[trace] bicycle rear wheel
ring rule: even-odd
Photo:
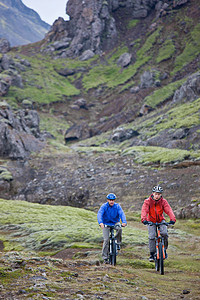
[[[163,252],[163,248],[162,243],[159,243],[159,258],[160,262],[159,260],[160,270],[160,274],[163,275],[164,275],[164,265]]]

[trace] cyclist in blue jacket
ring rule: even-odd
[[[102,256],[104,260],[104,263],[108,263],[109,238],[110,228],[103,226],[106,225],[116,225],[120,223],[120,219],[122,223],[122,227],[125,227],[127,224],[126,218],[124,213],[121,207],[118,203],[115,203],[116,195],[110,192],[107,196],[107,202],[102,205],[99,210],[97,216],[97,218],[99,225],[103,230],[103,239],[104,239],[102,251]],[[118,227],[116,231],[116,238],[117,240],[118,250],[120,250],[120,246],[122,239],[122,231],[121,227]]]

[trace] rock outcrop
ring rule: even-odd
[[[185,207],[179,209],[175,211],[176,215],[178,219],[199,219],[200,213],[200,204],[194,203],[189,205],[188,205]]]
[[[0,38],[0,53],[6,53],[10,51],[10,43],[7,39],[3,38]]]
[[[173,99],[173,103],[185,102],[189,101],[193,101],[199,98],[200,96],[200,72],[196,72],[196,73],[189,76],[187,80],[175,93]]]
[[[39,123],[39,116],[35,110],[20,110],[14,113],[9,106],[5,102],[1,102],[0,105],[0,156],[2,157],[14,159],[23,159],[29,156],[31,152],[38,151],[44,146],[44,142],[41,141],[37,138],[40,136]]]
[[[17,56],[15,60],[11,55],[7,54],[3,54],[0,58],[0,96],[5,96],[8,92],[11,85],[13,85],[19,88],[23,88],[23,82],[22,77],[20,73],[24,71],[27,67],[30,67],[31,65],[28,60],[24,59],[23,59],[19,56]]]
[[[181,1],[137,0],[125,0],[121,1],[117,0],[68,0],[66,7],[66,13],[70,16],[70,21],[64,21],[64,19],[60,17],[54,23],[45,38],[44,44],[41,51],[50,53],[55,56],[60,57],[71,57],[73,58],[81,56],[81,60],[86,60],[90,58],[95,54],[101,54],[108,49],[111,49],[118,42],[119,36],[118,32],[120,25],[119,14],[122,15],[125,13],[129,20],[146,18],[151,10],[154,8],[158,19],[166,15],[166,11],[169,12],[188,2],[188,0]],[[126,57],[118,63],[123,67],[127,66],[131,60],[130,54],[126,53]]]
[[[99,54],[115,45],[118,39],[117,24],[118,20],[114,13],[120,10],[125,10],[129,12],[129,18],[145,18],[153,7],[154,8],[158,0],[147,0],[143,1],[139,0],[126,0],[122,1],[114,0],[69,0],[66,7],[66,13],[70,16],[70,21],[65,21],[61,18],[55,21],[45,39],[48,44],[42,51],[54,52],[55,48],[55,41],[65,42],[59,52],[55,53],[60,56],[65,57],[76,57],[87,53],[87,60],[94,54]],[[129,64],[131,57],[127,56],[125,65]],[[52,44],[48,45],[50,41]]]

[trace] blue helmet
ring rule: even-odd
[[[116,195],[114,193],[110,193],[107,195],[107,199],[111,200],[115,200],[116,199]]]

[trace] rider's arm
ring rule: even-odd
[[[102,224],[103,224],[103,216],[105,209],[105,204],[103,204],[100,208],[97,214],[97,218],[99,225]]]
[[[141,222],[147,221],[147,215],[149,212],[149,203],[148,199],[146,199],[143,204],[141,212]]]
[[[164,199],[164,205],[163,209],[165,213],[169,216],[170,220],[171,221],[172,221],[176,222],[176,218],[171,207],[167,201],[167,200]]]
[[[118,211],[120,218],[122,222],[122,226],[125,227],[127,224],[126,217],[123,210],[119,204],[118,209]]]

